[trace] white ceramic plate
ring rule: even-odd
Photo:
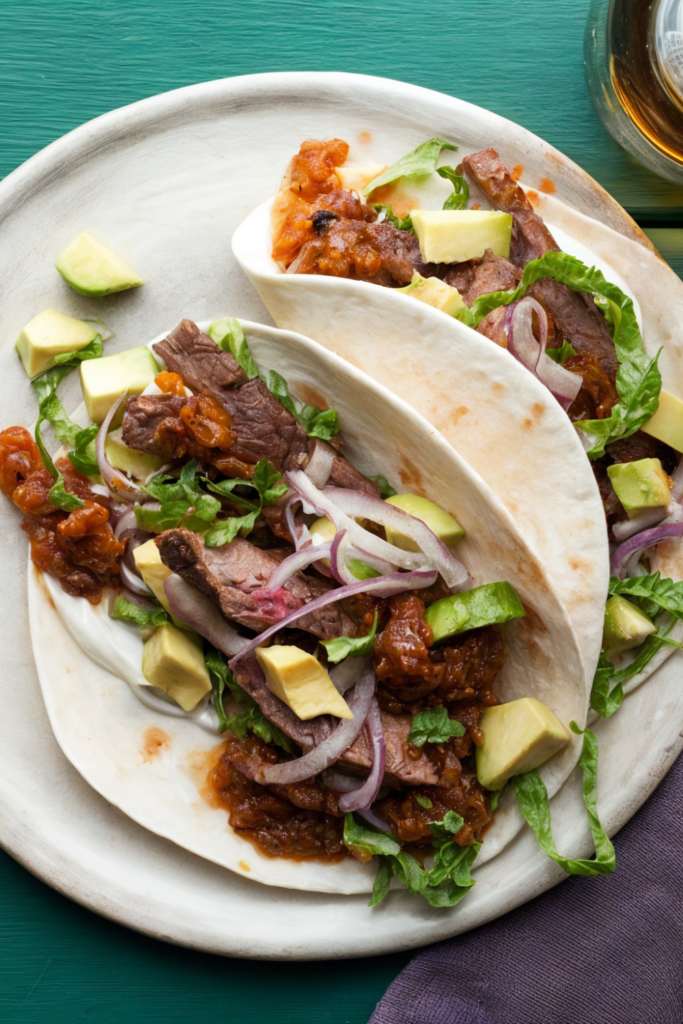
[[[218,311],[268,323],[268,316],[231,256],[230,235],[247,214],[272,194],[273,181],[303,138],[336,134],[352,140],[368,130],[394,149],[433,134],[446,134],[466,139],[470,148],[497,144],[512,163],[523,162],[527,182],[550,176],[567,201],[637,243],[642,238],[626,214],[592,180],[548,145],[508,121],[459,101],[397,82],[338,74],[274,74],[205,84],[154,98],[97,119],[47,148],[0,184],[2,324],[3,425],[31,422],[36,411],[33,396],[11,344],[28,318],[49,305],[80,316],[101,316],[116,331],[109,352],[142,343],[185,315],[199,320]],[[26,591],[26,546],[14,511],[5,500],[0,505],[3,542],[0,629],[0,751],[0,836],[6,849],[46,882],[99,913],[162,939],[220,953],[263,958],[321,958],[376,954],[435,941],[483,923],[526,901],[565,877],[538,849],[531,834],[521,834],[502,856],[481,867],[473,891],[455,911],[437,911],[398,891],[374,911],[366,908],[366,896],[333,896],[267,887],[243,880],[141,828],[95,793],[63,757],[49,727],[30,653]],[[614,720],[595,727],[601,742],[599,805],[608,830],[615,832],[652,791],[682,747],[683,695],[678,678],[680,662],[676,655],[644,686],[630,696]],[[84,299],[70,290],[53,269],[56,256],[84,228],[99,235],[146,277],[145,288],[100,300]],[[563,826],[573,819],[580,793],[576,779],[552,802],[558,846],[572,855],[589,852],[588,832]],[[66,408],[76,405],[77,381],[67,381],[64,390]],[[69,637],[56,655],[66,663],[75,653]],[[666,269],[660,267],[660,287],[675,289]],[[678,351],[672,343],[666,357],[675,360]]]

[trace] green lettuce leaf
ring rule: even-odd
[[[289,753],[295,753],[296,749],[291,740],[266,718],[258,706],[237,682],[223,654],[208,644],[205,647],[205,659],[212,686],[212,700],[219,719],[219,734],[229,730],[239,737],[244,737],[249,730],[267,743],[276,745]],[[223,700],[227,689],[241,706],[243,710],[231,716],[226,715]]]
[[[118,595],[110,609],[109,615],[113,619],[127,621],[140,627],[161,626],[169,621],[167,613],[161,606],[151,609],[141,607],[129,601],[122,595]]]
[[[67,456],[77,470],[87,476],[96,475],[100,473],[95,452],[95,442],[99,429],[99,425],[93,425],[79,431],[75,436],[74,443],[74,450],[68,451]]]
[[[453,168],[446,166],[437,168],[437,174],[443,178],[448,180],[452,183],[454,191],[446,200],[443,205],[443,210],[460,210],[466,208],[469,197],[469,188],[467,183],[463,176],[457,174]]]
[[[669,612],[677,618],[683,620],[683,581],[675,582],[668,578],[662,579],[660,573],[640,576],[622,580],[612,576],[609,585],[609,596],[619,595],[625,596],[640,608],[647,617],[652,618],[662,612]]]
[[[439,157],[443,149],[457,151],[458,147],[440,138],[433,138],[421,144],[412,151],[397,161],[369,183],[363,190],[363,195],[367,197],[371,192],[383,185],[388,184],[402,177],[422,177],[434,172]]]
[[[508,305],[522,297],[533,282],[549,276],[576,291],[591,293],[605,312],[613,334],[616,353],[620,363],[615,385],[621,400],[606,419],[576,422],[576,426],[588,434],[593,444],[587,454],[592,460],[605,455],[605,445],[619,438],[630,436],[653,416],[658,407],[662,381],[657,365],[659,354],[649,358],[644,348],[632,301],[615,285],[606,281],[601,271],[588,267],[576,258],[562,252],[550,252],[526,265],[518,289],[493,293],[479,297],[472,305],[473,326],[477,326],[488,313],[502,305]]]
[[[35,438],[44,465],[55,481],[48,495],[49,499],[54,506],[68,513],[85,505],[84,501],[67,492],[62,474],[58,471],[42,439],[41,426],[44,421],[50,422],[57,438],[64,443],[73,443],[81,429],[70,420],[56,394],[56,390],[59,384],[74,368],[75,364],[58,366],[37,377],[32,383],[39,401],[39,414],[35,429]]]
[[[287,491],[287,485],[283,483],[281,475],[264,459],[258,463],[251,480],[223,480],[216,484],[206,481],[211,490],[226,497],[239,504],[247,510],[243,516],[229,518],[215,522],[205,535],[205,544],[210,547],[219,547],[231,542],[240,533],[244,538],[251,532],[264,506],[275,504]],[[236,488],[248,488],[257,491],[259,501],[250,501],[236,492]]]
[[[379,213],[385,212],[385,219],[395,226],[398,230],[406,230],[414,233],[413,223],[410,215],[404,218],[400,218],[394,215],[391,206],[387,206],[380,204],[373,204],[374,209]]]
[[[452,737],[459,737],[465,734],[465,728],[459,721],[449,718],[447,710],[443,705],[436,708],[423,711],[413,716],[411,730],[408,737],[408,742],[419,748],[423,747],[425,742],[438,743],[445,743]]]
[[[321,641],[327,652],[328,660],[335,664],[349,656],[366,656],[371,655],[378,624],[378,615],[376,612],[371,632],[363,637],[354,638],[343,636],[326,641]]]
[[[546,349],[546,354],[557,363],[564,364],[567,359],[577,354],[572,345],[565,338],[561,347],[557,348],[550,348]]]
[[[396,490],[392,487],[384,476],[380,475],[376,475],[368,477],[380,487],[381,497],[385,500],[390,497],[396,495]]]
[[[154,478],[143,490],[161,504],[160,509],[150,509],[143,506],[135,506],[135,514],[138,525],[143,529],[158,533],[182,526],[197,533],[205,531],[221,509],[221,504],[218,499],[204,492],[196,475],[197,467],[196,459],[184,465],[178,478],[168,475],[164,475]]]
[[[102,356],[103,350],[102,337],[98,334],[95,338],[80,350],[61,353],[54,357],[54,362],[55,366],[66,364],[74,366],[84,361]]]
[[[260,375],[242,328],[237,319],[231,317],[227,317],[212,322],[208,330],[209,335],[223,350],[231,353],[248,377],[252,379]]]
[[[517,795],[521,812],[532,829],[542,850],[554,861],[560,865],[567,874],[589,876],[609,874],[615,870],[616,862],[614,847],[601,825],[597,810],[597,785],[598,745],[596,736],[588,728],[584,732],[582,753],[578,763],[583,775],[583,798],[595,847],[596,857],[589,859],[573,859],[565,858],[557,852],[552,835],[550,812],[546,787],[536,770],[513,777],[510,782]],[[572,730],[579,736],[582,732],[575,723],[571,723]]]
[[[347,813],[344,820],[343,842],[349,848],[355,848],[364,853],[368,853],[372,855],[379,855],[398,854],[401,849],[399,842],[387,832],[378,832],[370,829],[360,824],[353,814]]]

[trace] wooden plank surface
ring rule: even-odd
[[[104,112],[155,93],[214,78],[272,70],[341,70],[393,77],[458,96],[491,109],[528,127],[576,160],[642,222],[675,270],[683,271],[683,190],[655,178],[628,158],[608,136],[594,112],[584,81],[582,49],[587,0],[460,0],[249,0],[203,0],[4,0],[0,6],[0,178],[61,134]],[[266,964],[231,961],[164,945],[102,920],[49,890],[6,856],[0,854],[0,1020],[5,1024],[134,1024],[151,1018],[181,1024],[211,1018],[249,1024],[363,1024],[388,983],[409,959],[409,954],[361,961],[314,964]]]

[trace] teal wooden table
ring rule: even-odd
[[[608,136],[593,110],[583,75],[582,42],[587,0],[393,0],[146,0],[1,0],[0,15],[0,178],[65,132],[102,113],[156,93],[215,78],[276,70],[341,70],[397,78],[458,96],[519,122],[572,157],[616,197],[643,226],[678,272],[683,272],[683,190],[653,177],[628,158]],[[49,889],[0,852],[0,1023],[5,1024],[132,1024],[156,1018],[168,1024],[188,1024],[211,1019],[240,1024],[364,1024],[387,985],[410,958],[410,953],[348,962],[273,964],[227,960],[165,945],[103,920]]]

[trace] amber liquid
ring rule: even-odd
[[[668,77],[658,58],[654,42],[654,19],[658,0],[614,0],[610,26],[611,74],[613,85],[623,109],[646,138],[661,152],[683,166],[683,100]]]

